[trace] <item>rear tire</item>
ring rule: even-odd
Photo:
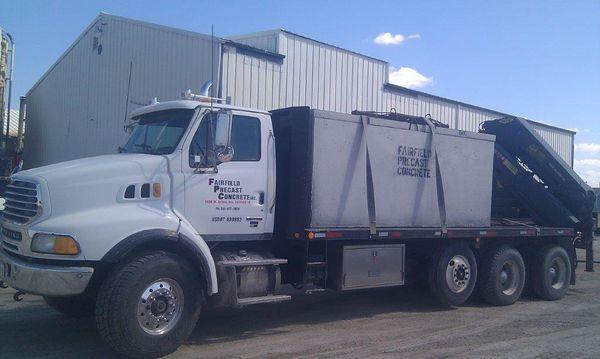
[[[536,295],[540,298],[547,300],[556,300],[561,299],[565,296],[570,284],[571,276],[571,262],[568,254],[566,250],[559,246],[546,246],[534,257],[532,265],[532,286]]]
[[[498,306],[504,306],[513,304],[520,298],[525,284],[526,273],[524,261],[518,250],[508,246],[500,246],[489,253],[482,265],[481,272],[479,275],[481,294],[484,300],[490,304]]]
[[[77,296],[61,297],[52,297],[44,296],[43,298],[47,305],[53,309],[69,317],[78,318],[90,317],[94,315],[96,298],[92,295],[85,293]]]
[[[467,301],[473,292],[477,278],[477,265],[475,257],[471,249],[467,246],[463,244],[450,244],[439,249],[432,258],[429,267],[429,285],[432,292],[437,299],[442,303],[448,305],[459,305]]]
[[[143,255],[129,262],[116,270],[107,277],[100,289],[96,309],[96,322],[100,335],[113,350],[131,357],[159,357],[174,352],[189,337],[197,322],[203,297],[198,274],[185,260],[170,253],[159,251]]]

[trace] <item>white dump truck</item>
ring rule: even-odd
[[[181,100],[157,103],[135,110],[130,117],[130,138],[117,154],[87,158],[26,170],[13,175],[5,194],[6,202],[1,225],[0,282],[23,293],[42,295],[50,306],[68,315],[95,315],[100,336],[116,351],[132,357],[155,357],[174,352],[190,335],[202,311],[221,306],[241,306],[290,300],[290,287],[299,292],[377,288],[426,281],[437,298],[448,305],[461,305],[471,296],[477,283],[483,298],[493,305],[509,305],[518,300],[527,284],[540,299],[561,299],[575,279],[575,245],[588,240],[593,193],[520,118],[507,118],[486,122],[479,133],[452,130],[428,117],[416,117],[393,113],[358,112],[343,114],[298,107],[269,112],[226,105],[214,99],[186,92]]]

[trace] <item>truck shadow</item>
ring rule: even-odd
[[[280,334],[289,332],[291,327],[299,325],[318,325],[324,323],[372,317],[392,312],[423,313],[451,311],[455,308],[440,305],[432,298],[430,293],[425,289],[412,287],[388,288],[340,293],[331,292],[308,295],[301,295],[293,298],[290,302],[252,306],[240,309],[227,309],[215,310],[201,315],[199,322],[186,345],[218,344],[253,338]]]
[[[16,302],[0,307],[0,358],[35,358],[39,357],[50,358],[111,358],[118,357],[101,340],[97,333],[93,319],[76,319],[66,317],[52,310],[40,300],[36,300],[21,307]]]
[[[299,326],[318,326],[324,323],[332,323],[355,319],[368,318],[391,313],[429,313],[438,312],[441,318],[448,312],[457,309],[439,305],[426,289],[414,287],[401,287],[340,293],[332,292],[295,296],[292,301],[283,303],[252,306],[240,309],[227,309],[208,311],[202,314],[197,326],[186,344],[193,346],[212,344],[224,344],[246,339],[272,336],[292,332]],[[0,290],[0,358],[58,357],[63,358],[112,358],[117,356],[102,341],[97,333],[93,319],[75,319],[66,317],[52,310],[36,297],[27,297],[23,303],[15,303],[4,297],[13,296],[6,290]],[[465,304],[469,307],[483,307],[488,306],[479,300],[472,300]]]

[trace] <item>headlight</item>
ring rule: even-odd
[[[72,237],[64,235],[58,235],[39,233],[34,236],[31,245],[32,252],[65,255],[74,255],[79,254],[79,247],[77,242]]]

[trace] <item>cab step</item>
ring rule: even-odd
[[[291,295],[265,295],[267,296],[254,297],[242,298],[238,298],[237,301],[238,306],[245,306],[257,304],[272,303],[282,302],[291,300]]]
[[[327,263],[323,261],[317,261],[313,262],[307,262],[307,266],[311,267],[320,266],[325,266]]]
[[[324,288],[313,288],[311,289],[307,289],[303,292],[306,294],[312,294],[324,292],[327,290]]]
[[[237,260],[222,260],[217,262],[217,265],[222,266],[240,267],[253,266],[261,266],[276,265],[287,264],[287,259],[271,258],[273,259],[259,259]]]

